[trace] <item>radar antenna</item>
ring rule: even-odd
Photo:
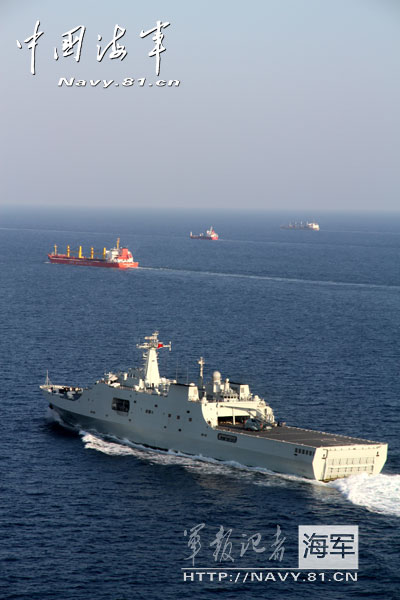
[[[166,348],[170,350],[171,352],[172,345],[170,340],[169,344],[165,344],[159,341],[158,337],[160,332],[156,331],[150,336],[144,336],[146,341],[141,344],[137,344],[137,348],[146,350],[152,348],[157,350],[161,348]]]

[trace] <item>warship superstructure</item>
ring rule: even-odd
[[[119,372],[107,374],[90,388],[83,388],[67,385],[54,385],[47,379],[45,384],[40,386],[50,406],[61,418],[66,425],[92,430],[157,449],[178,451],[225,461],[235,461],[244,465],[264,468],[277,472],[318,480],[327,481],[360,473],[378,474],[386,461],[387,444],[368,440],[294,427],[276,421],[272,409],[266,401],[251,392],[248,384],[223,379],[219,371],[214,371],[211,381],[204,382],[204,361],[201,357],[198,362],[200,369],[198,382],[185,384],[159,375],[158,352],[162,349],[171,349],[171,343],[165,344],[159,341],[157,331],[137,346],[143,351],[143,366]]]

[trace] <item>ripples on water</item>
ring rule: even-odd
[[[112,599],[197,597],[208,599],[218,593],[222,600],[251,594],[251,598],[307,598],[312,594],[334,600],[347,594],[355,598],[396,598],[400,485],[398,316],[400,312],[400,222],[392,219],[378,231],[376,222],[326,219],[320,233],[279,231],[279,223],[248,218],[246,223],[231,217],[212,224],[225,240],[210,244],[188,240],[186,232],[203,228],[201,223],[172,217],[157,228],[153,219],[119,223],[114,232],[92,232],[90,220],[78,226],[69,225],[67,232],[45,230],[0,230],[0,264],[6,284],[1,289],[3,379],[1,480],[2,500],[2,528],[0,597],[7,599]],[[38,389],[48,369],[54,382],[89,385],[111,369],[126,368],[141,359],[134,344],[157,328],[163,341],[173,340],[172,353],[160,354],[160,368],[165,375],[196,381],[198,356],[205,356],[208,376],[215,369],[250,383],[254,391],[268,399],[277,416],[291,424],[389,442],[389,458],[383,473],[375,477],[358,476],[326,484],[183,454],[155,452],[89,432],[78,434],[46,421],[46,405]],[[180,568],[187,566],[187,542],[182,531],[200,522],[206,523],[205,539],[209,541],[221,525],[233,529],[233,540],[240,546],[241,535],[260,532],[269,544],[279,523],[286,538],[285,565],[297,565],[297,527],[301,524],[358,524],[360,529],[360,570],[358,583],[340,584],[252,584],[233,589],[229,584],[182,584]],[[131,274],[47,264],[45,255],[54,245],[112,246],[119,233],[142,267]],[[202,560],[215,565],[211,550],[204,542]],[[277,566],[254,554],[253,566]]]

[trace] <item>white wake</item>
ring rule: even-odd
[[[110,441],[90,433],[79,431],[86,449],[96,450],[111,456],[130,456],[157,464],[170,465],[178,465],[189,471],[205,475],[227,475],[231,477],[249,480],[252,484],[266,487],[287,486],[288,482],[309,484],[337,490],[351,503],[376,513],[400,517],[400,475],[381,475],[372,476],[365,474],[357,475],[327,483],[307,479],[294,475],[286,475],[273,472],[262,468],[248,467],[232,461],[220,461],[209,457],[188,455],[179,452],[148,449],[141,445],[125,440]],[[258,474],[264,475],[265,478],[254,477]]]
[[[163,272],[184,275],[207,276],[240,279],[247,279],[281,283],[326,286],[348,287],[355,288],[378,289],[399,289],[400,285],[393,285],[363,282],[350,282],[326,280],[319,280],[290,277],[273,276],[241,273],[235,273],[191,270],[185,269],[177,269],[166,267],[139,267],[138,270],[143,271]]]
[[[115,441],[110,441],[110,435],[105,439],[99,435],[80,430],[79,433],[86,449],[98,451],[111,456],[131,456],[154,464],[173,465],[178,465],[191,472],[196,472],[200,475],[224,475],[247,481],[255,485],[268,487],[287,486],[289,482],[309,484],[327,489],[335,489],[340,493],[351,503],[378,514],[400,517],[400,475],[396,474],[390,475],[381,474],[374,476],[363,474],[356,475],[326,483],[308,479],[293,475],[280,474],[263,468],[249,467],[233,461],[221,461],[200,455],[189,455],[172,450],[166,451],[151,449],[139,444],[115,438]],[[65,426],[62,421],[54,411],[49,410],[46,418],[56,421]],[[258,474],[266,477],[254,477]]]
[[[122,440],[108,436],[106,440],[98,434],[89,433],[81,430],[79,432],[86,449],[95,450],[111,456],[130,456],[156,464],[171,465],[178,465],[189,471],[205,475],[228,475],[235,478],[250,479],[255,485],[266,486],[272,486],[287,485],[288,481],[300,482],[323,487],[327,484],[293,475],[289,475],[277,473],[264,468],[246,466],[234,461],[223,461],[201,455],[189,455],[178,451],[170,450],[166,451],[147,448],[139,444],[134,443],[126,439]],[[255,478],[257,474],[269,477],[263,479]],[[115,442],[110,440],[115,439]]]
[[[400,517],[400,475],[396,474],[390,475],[381,474],[374,476],[370,476],[366,474],[360,474],[343,479],[339,479],[328,484],[338,490],[353,504],[363,507],[372,512]]]

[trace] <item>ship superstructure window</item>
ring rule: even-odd
[[[127,413],[129,412],[130,404],[129,400],[122,399],[118,398],[113,398],[112,403],[112,409],[118,412]]]
[[[304,454],[312,456],[314,455],[315,451],[308,450],[295,448],[294,451],[295,456],[297,456],[299,454]]]

